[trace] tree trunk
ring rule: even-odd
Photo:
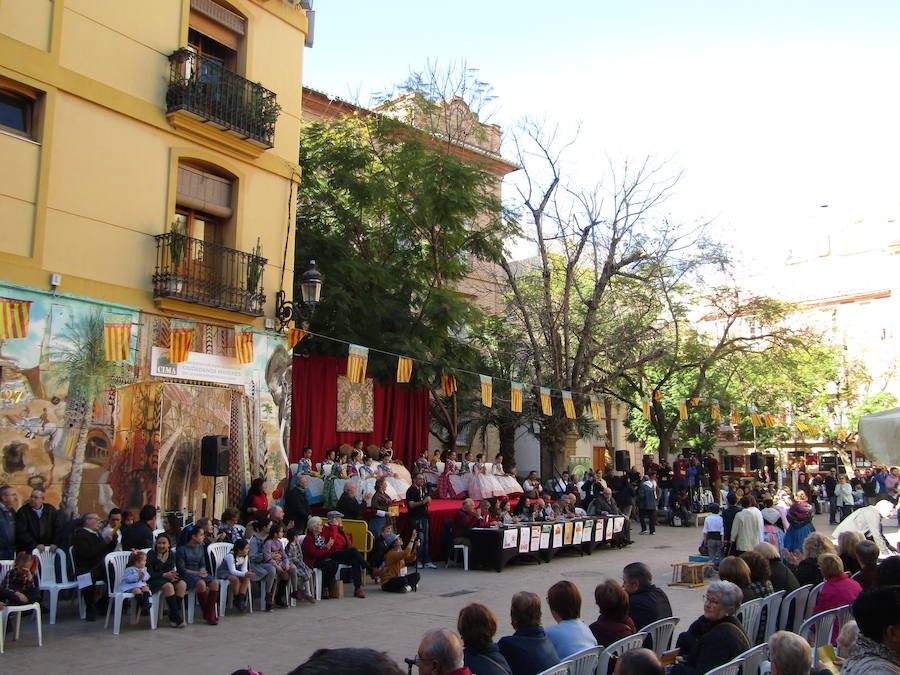
[[[78,502],[82,479],[86,449],[86,444],[89,428],[89,424],[93,415],[93,406],[86,402],[80,425],[79,434],[72,462],[63,495],[60,510],[65,518],[72,519],[78,515]]]
[[[541,476],[543,480],[554,478],[559,473],[568,468],[565,462],[564,452],[566,439],[570,426],[567,419],[555,416],[546,419],[542,426],[541,443]]]
[[[498,426],[499,448],[499,452],[504,456],[504,471],[509,472],[514,463],[516,465],[515,450],[515,445],[516,427],[513,425],[506,425],[502,424]]]

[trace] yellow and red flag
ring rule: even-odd
[[[513,381],[511,384],[511,411],[520,413],[522,412],[523,396],[523,383]]]
[[[483,407],[492,407],[492,377],[486,375],[480,374],[481,395]]]
[[[736,408],[731,408],[730,414],[731,420],[732,425],[740,425],[741,421],[741,417],[739,413]]]
[[[449,397],[456,393],[458,390],[457,381],[454,375],[442,375],[441,379],[442,389],[444,396]]]
[[[254,335],[251,327],[246,326],[235,328],[235,352],[237,360],[240,364],[244,364],[251,363],[254,359],[254,343],[253,341]]]
[[[600,396],[595,394],[590,394],[590,404],[592,416],[595,421],[600,421],[602,416],[601,413],[600,400]]]
[[[0,298],[0,339],[14,339],[27,337],[29,321],[31,301],[27,301],[7,298]]]
[[[308,331],[303,329],[292,328],[288,330],[287,337],[287,343],[288,351],[292,351],[295,346],[308,335]]]
[[[123,361],[128,360],[130,353],[130,346],[132,327],[132,315],[114,314],[105,314],[104,319],[105,356],[108,361]]]
[[[642,413],[645,420],[650,420],[651,412],[650,400],[647,398],[642,398]]]
[[[663,399],[663,395],[661,391],[657,390],[655,390],[653,394],[653,397],[655,401],[660,401]]]
[[[195,333],[195,323],[190,321],[174,319],[170,323],[170,336],[169,359],[171,363],[181,363],[188,360],[190,349],[192,345]]]
[[[400,356],[398,359],[396,378],[398,383],[410,383],[413,362],[411,358]]]
[[[762,424],[760,416],[756,407],[751,405],[747,407],[750,413],[752,426],[757,427],[761,426]]]
[[[702,401],[701,397],[693,397],[691,400],[692,406],[695,407],[699,406],[701,399]]]
[[[570,419],[576,419],[576,413],[572,397],[571,391],[562,390],[562,396],[563,404],[566,417]]]
[[[686,399],[682,399],[679,403],[679,420],[688,420],[688,414],[687,403]]]
[[[349,381],[359,384],[363,383],[365,379],[366,373],[369,349],[363,346],[351,344],[348,351],[347,372],[346,376]]]
[[[763,419],[765,427],[769,428],[773,428],[775,426],[774,419],[772,415],[768,413],[763,413]]]
[[[721,419],[721,414],[720,405],[717,399],[713,399],[711,405],[711,417],[713,420],[717,420]]]
[[[540,397],[542,413],[547,416],[552,416],[553,412],[552,413],[551,390],[547,387],[540,387]]]

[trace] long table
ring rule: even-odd
[[[487,528],[473,528],[468,535],[472,545],[470,552],[470,566],[479,569],[495,569],[498,573],[513,559],[520,556],[534,559],[540,562],[549,562],[559,552],[565,549],[572,549],[589,554],[601,543],[612,541],[613,535],[622,531],[625,524],[625,516],[589,516],[550,522],[532,522]]]

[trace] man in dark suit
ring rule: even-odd
[[[139,521],[123,529],[122,534],[122,550],[126,550],[149,548],[154,547],[154,539],[153,532],[156,528],[157,511],[156,507],[149,505],[144,505],[139,512]]]
[[[429,527],[429,506],[431,501],[426,484],[426,478],[424,473],[418,473],[413,479],[413,483],[407,491],[405,497],[408,509],[408,524],[411,530],[416,530],[420,539],[419,554],[418,560],[427,568],[436,568],[429,555],[430,534]]]
[[[310,513],[310,507],[307,494],[308,480],[305,475],[300,477],[295,486],[288,490],[285,496],[284,505],[285,519],[288,521],[293,521],[295,525],[301,532],[305,532]]]
[[[96,581],[105,580],[104,560],[106,555],[115,549],[117,536],[117,532],[111,532],[104,538],[100,532],[100,517],[94,513],[86,513],[82,519],[82,526],[75,531],[73,538],[73,562],[76,576],[89,573],[94,584],[81,589],[86,608],[86,621],[96,621],[95,593]]]
[[[364,506],[356,497],[357,487],[355,483],[347,482],[344,487],[344,491],[337,503],[336,510],[340,511],[347,519],[359,520],[361,516]]]
[[[648,566],[640,561],[625,566],[623,570],[623,588],[629,595],[629,615],[633,621],[638,632],[647,625],[661,619],[673,616],[669,599],[662,590],[652,584],[652,575]]]
[[[736,515],[742,510],[738,503],[737,495],[733,492],[729,492],[726,497],[727,505],[722,514],[724,529],[724,543],[725,549],[722,553],[726,556],[730,548],[732,527]]]
[[[618,515],[623,515],[614,498],[611,489],[608,487],[603,490],[602,495],[596,498],[592,504],[593,514]],[[625,545],[634,543],[630,538],[630,519],[626,518],[622,532],[614,534],[612,542],[620,548]],[[587,513],[591,514],[590,509]]]
[[[55,550],[59,543],[61,532],[62,519],[58,510],[50,504],[45,503],[45,492],[42,488],[36,487],[32,491],[27,504],[20,508],[16,515],[16,542],[17,550],[30,552],[36,548],[42,551],[49,545],[51,552]]]

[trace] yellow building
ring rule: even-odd
[[[301,0],[157,0],[149,3],[112,0],[4,0],[0,5],[0,200],[0,298],[31,303],[27,337],[0,340],[1,447],[14,448],[13,461],[0,465],[0,480],[15,484],[22,494],[35,485],[47,487],[50,502],[60,495],[76,458],[75,402],[50,373],[61,343],[72,339],[84,314],[131,315],[131,335],[125,371],[107,406],[96,406],[90,424],[79,508],[134,507],[151,500],[168,510],[210,512],[212,479],[199,479],[199,443],[204,435],[226,436],[231,442],[230,471],[278,479],[289,408],[289,359],[280,335],[262,330],[273,325],[276,290],[293,290],[293,219],[298,167],[303,51],[309,39],[311,13]],[[190,321],[192,341],[186,363],[171,364],[167,353],[174,319]],[[254,361],[243,365],[235,359],[235,327],[253,326]],[[244,481],[218,481],[217,491],[237,500]],[[216,511],[227,502],[220,493]]]

